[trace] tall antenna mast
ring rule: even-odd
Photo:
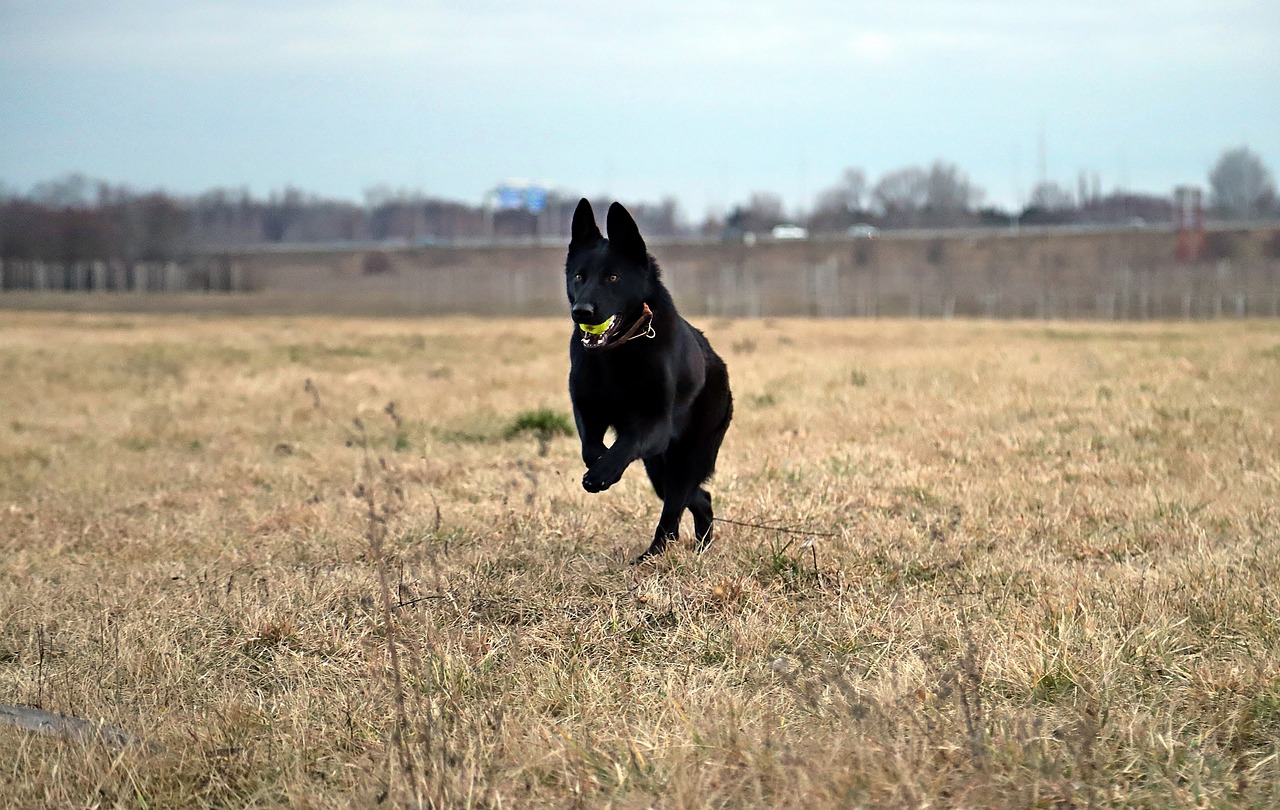
[[[1046,128],[1043,116],[1040,121],[1038,136],[1038,156],[1039,184],[1042,186],[1047,183],[1047,147]]]

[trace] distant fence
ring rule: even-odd
[[[1214,229],[1206,238],[1206,256],[1197,262],[1175,262],[1176,236],[1171,229],[988,231],[890,233],[871,239],[836,238],[745,242],[675,242],[652,245],[666,281],[686,314],[719,316],[936,317],[1144,319],[1280,317],[1280,225]],[[11,261],[4,264],[0,284],[5,289],[123,292],[234,291],[245,309],[380,314],[560,315],[564,313],[563,245],[527,244],[380,248],[376,246],[259,250],[204,255],[182,263],[80,263],[64,266]],[[147,308],[164,309],[160,298]]]
[[[194,260],[161,262],[123,261],[55,262],[16,260],[11,259],[0,262],[0,290],[119,292],[145,293],[207,291],[240,292],[248,290],[242,266],[232,261],[202,257]]]
[[[837,268],[821,265],[809,268],[810,284],[802,309],[811,315],[857,317],[897,316],[935,318],[956,317],[1127,320],[1280,317],[1280,262],[1242,264],[1224,261],[1219,263],[1191,265],[1120,266],[1079,279],[1068,272],[1045,273],[1029,272],[1001,280],[959,276],[944,270],[886,272],[881,268],[862,273],[841,274]],[[708,298],[708,313],[765,315],[772,307],[760,300],[762,284],[725,285],[726,295]]]

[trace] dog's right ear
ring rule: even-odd
[[[592,246],[603,237],[596,223],[592,206],[586,198],[582,198],[576,208],[572,219],[570,248],[580,248]]]

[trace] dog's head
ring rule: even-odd
[[[609,207],[606,224],[609,238],[602,237],[589,201],[584,198],[579,203],[572,219],[572,232],[566,264],[566,290],[573,320],[578,324],[583,346],[589,349],[602,348],[617,340],[645,312],[645,303],[657,281],[657,271],[633,218],[621,204],[615,202]]]

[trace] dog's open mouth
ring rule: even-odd
[[[587,348],[600,348],[608,344],[616,334],[620,320],[618,316],[614,315],[602,323],[594,325],[579,323],[578,327],[581,332],[581,344]]]

